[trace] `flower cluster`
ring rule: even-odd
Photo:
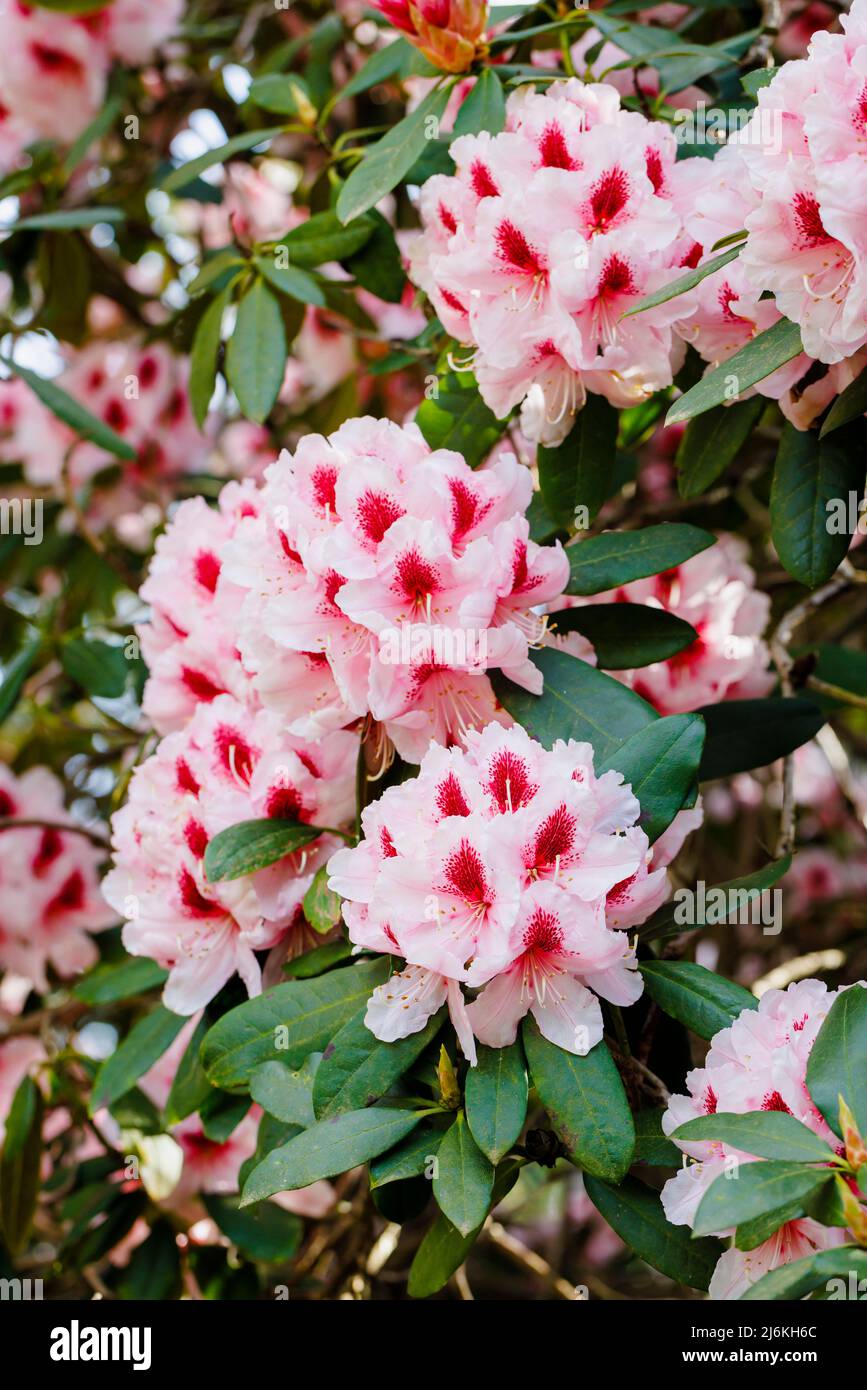
[[[589,600],[566,599],[561,608],[602,603],[639,603],[668,612],[692,624],[698,638],[674,657],[638,669],[611,672],[665,715],[688,712],[725,699],[757,698],[769,694],[776,678],[768,671],[769,651],[762,637],[770,615],[770,598],[755,588],[755,574],[747,560],[748,547],[738,536],[722,534],[716,544],[677,567],[648,578],[637,580]]]
[[[150,61],[159,47],[178,29],[185,0],[115,0],[103,9],[93,8],[84,13],[58,13],[59,6],[50,8],[27,4],[20,0],[0,0],[0,168],[8,169],[16,163],[23,149],[38,139],[56,139],[66,144],[89,124],[104,102],[109,72],[114,61],[137,67]]]
[[[160,343],[97,340],[68,355],[66,367],[55,380],[59,386],[136,450],[136,462],[124,465],[124,481],[131,489],[145,484],[150,489],[166,481],[202,468],[208,445],[194,422],[187,392],[188,365]],[[28,484],[61,492],[65,474],[77,489],[117,460],[102,447],[88,441],[58,420],[20,379],[12,378],[0,383],[0,459],[21,464]]]
[[[530,472],[508,453],[473,471],[456,452],[429,449],[417,428],[364,418],[348,421],[330,437],[308,436],[267,470],[258,517],[243,518],[227,551],[226,580],[248,590],[242,613],[234,612],[232,633],[262,701],[288,718],[291,731],[311,736],[368,714],[382,723],[401,756],[418,763],[432,740],[448,745],[491,720],[508,719],[496,704],[487,671],[495,667],[532,692],[541,693],[541,676],[529,658],[529,647],[544,640],[544,621],[535,610],[561,593],[568,579],[568,561],[560,545],[542,547],[531,541],[525,513],[533,491]],[[287,684],[287,658],[296,676]]]
[[[364,838],[357,848],[340,850],[329,863],[329,886],[342,897],[350,937],[357,946],[402,956],[407,967],[372,994],[365,1022],[380,1039],[390,1041],[420,1030],[446,1000],[465,1055],[475,1063],[475,1038],[492,1047],[513,1042],[520,1019],[530,1010],[546,1038],[572,1053],[585,1054],[602,1036],[602,1017],[597,995],[619,1005],[631,1004],[642,993],[635,953],[623,929],[643,922],[669,891],[664,868],[650,868],[647,836],[636,826],[640,805],[617,771],[595,775],[590,744],[557,741],[549,752],[518,727],[491,726],[467,735],[467,751],[430,747],[416,779],[388,789],[363,815]],[[467,1006],[461,985],[480,991]]]
[[[588,391],[602,394],[618,407],[636,404],[670,383],[684,352],[670,325],[683,314],[683,302],[666,303],[635,317],[621,317],[638,300],[676,276],[693,247],[678,210],[675,136],[668,126],[623,109],[613,86],[572,81],[554,83],[544,94],[525,88],[508,99],[505,131],[493,137],[486,133],[458,138],[449,148],[457,167],[456,176],[433,176],[423,187],[419,206],[424,230],[412,247],[410,273],[430,298],[449,334],[474,349],[474,368],[484,400],[501,417],[522,401],[522,427],[528,437],[550,445],[564,439]]]
[[[28,979],[36,990],[48,990],[47,966],[66,978],[94,965],[99,953],[89,933],[100,931],[116,919],[100,896],[98,869],[103,853],[78,831],[67,831],[59,827],[77,824],[64,807],[62,783],[45,767],[35,767],[18,777],[0,763],[0,818],[36,822],[33,826],[0,827],[0,967]]]
[[[813,1043],[825,1018],[840,991],[830,991],[818,980],[803,980],[783,991],[771,989],[762,996],[757,1010],[745,1010],[731,1026],[714,1035],[704,1066],[689,1072],[687,1079],[689,1095],[672,1096],[662,1122],[667,1135],[688,1121],[707,1114],[776,1111],[791,1114],[837,1149],[839,1144],[816,1107],[806,1086],[806,1069]],[[734,1299],[769,1270],[848,1240],[846,1231],[803,1217],[785,1223],[768,1239],[749,1252],[731,1248],[720,1258],[710,1285],[711,1299]],[[733,1157],[740,1162],[758,1161],[720,1141],[674,1141],[694,1162],[683,1167],[662,1189],[662,1202],[667,1218],[675,1224],[692,1226],[700,1200]]]
[[[150,956],[170,972],[164,995],[167,1008],[188,1015],[207,1004],[234,973],[239,974],[252,995],[261,989],[262,973],[254,952],[272,949],[275,962],[312,944],[299,908],[315,873],[340,842],[334,835],[321,835],[302,850],[246,877],[211,883],[204,872],[204,857],[209,841],[218,832],[242,821],[271,818],[339,828],[353,814],[356,741],[349,732],[334,732],[314,745],[285,733],[279,719],[265,710],[254,713],[225,694],[201,705],[185,729],[163,739],[156,752],[134,771],[127,802],[113,819],[114,866],[102,884],[107,901],[126,919],[123,941],[130,954]]]

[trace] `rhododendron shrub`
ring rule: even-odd
[[[841,5],[490,6],[478,0],[307,0],[244,7],[229,0],[0,0],[0,1299],[37,1285],[45,1303],[100,1300],[120,1329],[125,1302],[593,1300],[629,1323],[636,1368],[721,1330],[717,1301],[744,1300],[733,1358],[750,1349],[750,1301],[811,1301],[859,1300],[867,1286],[867,1043],[864,527],[867,301],[863,271],[867,0]],[[245,1349],[241,1334],[196,1337],[197,1368]]]

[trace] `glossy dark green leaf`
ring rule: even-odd
[[[503,429],[492,412],[483,401],[472,373],[449,372],[436,382],[436,393],[422,400],[416,415],[416,422],[431,449],[450,449],[461,454],[471,466],[476,466],[489,452],[499,439]]]
[[[4,721],[15,706],[24,683],[38,656],[42,646],[42,637],[37,635],[28,639],[4,669],[0,681],[0,722]]]
[[[6,1121],[5,1134],[0,1160],[0,1222],[5,1243],[11,1255],[17,1256],[26,1246],[35,1210],[40,1183],[40,1166],[42,1154],[42,1124],[45,1104],[39,1087],[31,1077],[25,1076],[16,1089]]]
[[[372,217],[360,217],[345,227],[334,212],[325,211],[313,215],[288,232],[278,243],[286,248],[292,264],[307,269],[311,269],[330,261],[341,261],[359,251],[370,239],[374,231],[375,223]]]
[[[316,1120],[313,1105],[313,1087],[320,1056],[315,1054],[304,1062],[299,1069],[293,1070],[278,1061],[273,1060],[262,1064],[253,1071],[250,1080],[250,1092],[252,1099],[268,1113],[284,1123],[309,1128]]]
[[[820,430],[820,437],[824,437],[863,415],[867,412],[867,368],[865,368],[844,390],[835,400]]]
[[[587,1194],[604,1219],[640,1258],[678,1283],[702,1290],[707,1290],[716,1265],[724,1250],[722,1242],[711,1239],[692,1240],[690,1228],[672,1224],[666,1219],[658,1193],[637,1180],[627,1177],[620,1186],[614,1186],[589,1175],[584,1180]]]
[[[515,719],[548,749],[558,738],[592,742],[596,758],[611,757],[629,737],[658,717],[652,707],[625,686],[572,655],[548,647],[534,653],[534,662],[544,676],[544,690],[542,696],[535,696],[517,687],[503,677],[495,674],[493,682],[498,699]]]
[[[477,78],[472,88],[461,104],[454,122],[453,137],[484,132],[496,135],[504,129],[506,116],[505,97],[501,81],[493,67],[485,67]]]
[[[598,774],[613,768],[622,773],[625,782],[629,783],[641,807],[639,823],[652,843],[669,826],[680,809],[696,779],[705,737],[704,722],[700,716],[683,714],[661,718],[640,729],[597,766]]]
[[[72,637],[63,642],[60,647],[60,661],[66,674],[90,695],[105,698],[117,698],[124,693],[127,679],[132,667],[125,657],[123,646],[112,645],[101,640]]]
[[[716,481],[735,460],[751,435],[767,405],[765,397],[758,396],[728,405],[719,406],[691,420],[687,426],[677,451],[678,489],[681,498],[688,499],[701,495]]]
[[[740,1297],[742,1301],[799,1300],[833,1280],[840,1280],[839,1291],[829,1292],[829,1297],[848,1298],[863,1298],[863,1283],[859,1286],[859,1281],[867,1280],[867,1251],[851,1245],[821,1251],[805,1258],[780,1266],[750,1285]]]
[[[618,413],[603,396],[590,395],[565,440],[556,447],[539,446],[537,452],[540,487],[543,501],[548,512],[560,526],[570,527],[576,524],[576,507],[586,508],[589,521],[594,519],[606,497],[615,459],[618,424]]]
[[[278,1060],[291,1067],[299,1067],[311,1052],[322,1051],[341,1026],[359,1010],[374,989],[388,977],[389,965],[385,958],[378,958],[310,979],[282,984],[229,1011],[208,1031],[202,1049],[202,1061],[212,1084],[226,1090],[245,1089],[255,1068],[267,1061]]]
[[[206,877],[212,882],[235,879],[257,871],[306,846],[321,834],[321,830],[307,825],[274,818],[265,818],[238,823],[220,832],[209,841],[204,860]]]
[[[825,722],[824,714],[811,701],[802,698],[768,697],[763,699],[733,700],[703,707],[697,712],[705,718],[706,734],[704,752],[699,775],[702,781],[725,777],[767,765],[788,754],[812,739]]]
[[[807,1065],[806,1082],[810,1095],[835,1133],[841,1135],[839,1117],[839,1096],[842,1095],[852,1112],[862,1135],[867,1135],[867,987],[855,985],[836,998],[814,1042]]]
[[[287,961],[284,966],[283,973],[295,979],[308,979],[322,974],[333,966],[350,958],[354,951],[351,943],[345,940],[337,940],[313,949]]]
[[[743,987],[692,961],[645,961],[639,966],[648,992],[661,1009],[701,1037],[709,1040],[721,1029],[729,1027],[744,1009],[756,1009],[759,1001]]]
[[[178,1298],[180,1289],[180,1255],[174,1231],[168,1220],[158,1220],[147,1239],[135,1248],[135,1255],[118,1276],[117,1291],[124,1300],[165,1301]]]
[[[212,1088],[203,1067],[200,1055],[201,1047],[208,1030],[207,1018],[203,1013],[198,1021],[172,1081],[170,1092],[164,1107],[165,1119],[168,1124],[176,1124],[197,1110],[205,1103],[212,1092]]]
[[[743,921],[743,914],[748,913],[751,921],[760,922],[762,912],[761,897],[782,878],[791,866],[793,856],[787,855],[750,874],[707,888],[703,894],[692,892],[691,897],[679,898],[676,892],[674,900],[663,905],[638,931],[643,941],[669,938],[686,931],[723,922],[736,915]]]
[[[291,1259],[300,1245],[304,1227],[299,1217],[283,1209],[275,1203],[265,1202],[248,1211],[240,1209],[238,1197],[205,1194],[202,1199],[209,1216],[234,1245],[251,1259],[269,1262],[281,1262]]]
[[[245,416],[256,423],[262,423],[274,405],[284,378],[287,349],[286,334],[279,303],[262,280],[255,280],[239,302],[235,325],[226,348],[226,372],[229,383]]]
[[[467,1123],[477,1145],[493,1164],[497,1164],[506,1154],[519,1137],[526,1118],[528,1091],[527,1073],[521,1043],[517,1039],[512,1045],[498,1048],[479,1045],[476,1066],[468,1071],[465,1083],[465,1100]]]
[[[453,1226],[465,1237],[482,1225],[489,1208],[493,1188],[494,1166],[477,1145],[469,1129],[464,1113],[460,1110],[439,1145],[433,1185],[434,1196],[440,1209]]]
[[[568,547],[571,575],[566,591],[573,595],[589,596],[617,588],[638,579],[674,568],[715,543],[715,538],[711,533],[687,523],[663,523],[632,531],[607,532]]]
[[[193,340],[190,358],[190,374],[189,389],[191,405],[195,419],[200,429],[204,424],[215,387],[223,318],[230,296],[230,290],[224,290],[211,301],[198,323]]]
[[[762,332],[718,366],[713,368],[673,404],[666,417],[666,425],[687,421],[714,407],[741,396],[751,387],[803,352],[799,327],[786,319],[781,319],[770,328]]]
[[[617,1182],[626,1174],[633,1160],[635,1145],[634,1125],[620,1075],[604,1041],[597,1043],[585,1057],[569,1053],[551,1043],[542,1036],[534,1019],[527,1017],[523,1025],[523,1042],[532,1083],[559,1136],[568,1149],[570,1159],[592,1175]]]
[[[667,659],[688,647],[696,640],[697,633],[691,625],[671,612],[638,603],[603,603],[562,610],[550,615],[549,628],[558,633],[577,631],[586,637],[594,647],[599,668],[605,670],[635,669]]]
[[[391,303],[399,303],[402,299],[407,283],[401,255],[392,227],[376,209],[371,209],[362,219],[373,226],[372,234],[359,251],[344,259],[344,266],[358,284],[379,298]]]
[[[401,181],[424,152],[431,128],[428,123],[430,118],[437,124],[444,112],[448,101],[450,85],[430,91],[413,112],[406,116],[374,145],[368,148],[340,191],[336,207],[339,218],[345,225],[374,206]]]
[[[407,1288],[410,1298],[425,1298],[441,1289],[465,1260],[479,1233],[480,1227],[463,1236],[442,1213],[436,1219],[421,1242],[412,1263]],[[491,1210],[504,1199],[517,1180],[520,1168],[513,1160],[506,1160],[496,1171],[491,1202]]]
[[[316,873],[303,899],[303,910],[305,918],[317,933],[328,934],[341,920],[341,899],[327,886],[328,872],[327,865],[323,865]]]
[[[391,1148],[415,1128],[422,1118],[419,1113],[406,1110],[373,1107],[360,1111],[348,1112],[323,1119],[268,1155],[249,1175],[243,1188],[242,1206],[262,1200],[278,1192],[306,1187],[318,1180],[344,1173]]]
[[[90,1115],[124,1095],[166,1051],[188,1020],[171,1012],[161,1005],[157,1006],[140,1019],[114,1053],[102,1063],[95,1079],[89,1109]]]
[[[757,1111],[744,1113],[719,1112],[699,1117],[680,1126],[672,1136],[680,1141],[719,1140],[729,1148],[761,1158],[809,1162],[832,1162],[834,1154],[824,1140],[791,1114],[780,1111]]]
[[[635,1162],[651,1166],[680,1167],[682,1160],[682,1152],[663,1132],[661,1123],[665,1110],[661,1107],[654,1109],[643,1109],[633,1115],[636,1133]]]
[[[354,1017],[347,1021],[325,1048],[313,1089],[313,1104],[317,1119],[367,1107],[379,1100],[415,1061],[437,1034],[443,1022],[443,1011],[431,1018],[423,1029],[395,1042],[380,1042],[364,1023],[365,1011],[363,1007]]]
[[[781,562],[792,577],[812,589],[827,581],[845,557],[851,541],[850,530],[831,526],[833,504],[853,492],[861,497],[866,467],[867,426],[860,420],[849,423],[822,440],[814,430],[798,430],[789,422],[784,428],[775,463],[770,505],[772,540]]]
[[[398,1181],[420,1176],[432,1178],[434,1169],[433,1160],[436,1156],[444,1133],[422,1125],[392,1149],[382,1155],[370,1164],[370,1182],[373,1189]]]
[[[266,254],[256,258],[256,266],[268,283],[280,293],[303,304],[318,307],[325,307],[327,302],[324,292],[317,281],[309,272],[291,264],[284,267],[277,264],[274,258]]]
[[[162,986],[167,978],[168,972],[147,957],[132,957],[115,964],[101,964],[75,983],[72,990],[75,997],[88,1004],[95,1005],[117,1002]]]
[[[787,1161],[763,1160],[741,1163],[735,1176],[724,1172],[713,1181],[699,1203],[693,1228],[695,1236],[706,1235],[751,1221],[783,1206],[792,1207],[804,1201],[808,1195],[828,1180],[827,1170]]]

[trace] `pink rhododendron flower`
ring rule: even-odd
[[[663,714],[683,713],[725,699],[755,698],[768,694],[774,684],[774,675],[767,670],[770,655],[762,636],[770,614],[770,598],[755,588],[755,575],[747,559],[747,545],[738,537],[722,534],[714,545],[672,570],[633,582],[592,598],[592,603],[642,603],[671,613],[689,622],[698,634],[697,640],[670,659],[630,671],[613,671],[611,675],[629,685]],[[571,599],[562,606],[579,606],[585,601]]]
[[[267,817],[340,828],[353,813],[356,740],[349,732],[335,732],[314,745],[285,733],[278,718],[266,711],[252,712],[225,694],[200,707],[184,730],[167,737],[133,775],[127,804],[113,817],[114,866],[102,885],[107,900],[125,918],[124,943],[132,954],[150,956],[171,972],[163,994],[167,1008],[186,1015],[204,1006],[235,972],[241,976],[251,996],[261,990],[261,967],[254,953],[279,948],[284,954],[298,917],[302,898],[315,873],[338,843],[333,835],[320,836],[306,848],[246,877],[211,883],[204,872],[204,856],[209,840],[219,831],[242,821]]]
[[[0,7],[0,102],[9,114],[21,141],[19,147],[9,146],[7,168],[14,164],[23,147],[40,137],[68,143],[95,118],[104,100],[109,70],[114,59],[136,67],[150,60],[158,47],[177,29],[183,9],[183,0],[114,0],[112,6],[82,14],[67,14],[14,0],[2,0]]]
[[[549,753],[517,726],[507,729],[491,723],[484,731],[467,733],[466,751],[431,746],[415,779],[390,788],[362,814],[364,837],[357,848],[340,850],[329,862],[329,885],[342,896],[350,937],[357,946],[402,956],[407,967],[373,992],[365,1018],[370,1030],[387,1041],[417,1032],[446,1001],[466,1057],[475,1062],[474,1036],[487,1045],[502,1046],[514,1040],[520,1018],[531,1011],[545,1037],[572,1052],[584,1055],[603,1035],[598,995],[620,1005],[633,1002],[642,993],[635,954],[623,929],[643,922],[668,894],[666,870],[650,868],[647,837],[636,825],[639,804],[617,771],[595,775],[591,745],[558,741]],[[480,991],[467,1007],[461,985]]]
[[[260,517],[243,522],[229,548],[227,575],[249,591],[238,627],[240,651],[263,703],[280,710],[294,732],[314,736],[321,728],[340,726],[368,713],[381,722],[402,757],[419,762],[431,739],[448,744],[492,719],[507,718],[497,707],[486,671],[496,667],[530,690],[541,691],[541,676],[529,658],[530,647],[545,640],[544,623],[536,609],[563,591],[569,566],[560,545],[541,547],[530,540],[525,513],[533,490],[530,472],[507,453],[474,471],[454,452],[429,449],[416,427],[358,418],[347,422],[328,439],[309,435],[267,471]],[[300,686],[290,691],[284,680],[282,659],[292,655]]]
[[[508,98],[505,132],[461,137],[449,147],[458,169],[454,177],[434,176],[423,187],[419,204],[424,231],[411,246],[410,276],[426,291],[447,331],[473,350],[474,367],[484,399],[501,418],[522,403],[522,427],[529,438],[551,444],[564,439],[588,391],[601,393],[617,406],[636,404],[670,382],[684,350],[670,327],[685,309],[679,299],[630,318],[622,317],[639,299],[674,277],[691,248],[675,198],[676,139],[670,128],[623,109],[614,87],[571,80],[552,84],[542,94],[526,88]]]
[[[99,954],[90,934],[108,926],[115,918],[100,896],[98,870],[103,853],[82,834],[52,827],[77,824],[64,807],[62,783],[45,767],[35,767],[18,776],[0,763],[0,818],[45,821],[46,826],[0,828],[0,967],[26,978],[40,991],[48,990],[47,966],[64,978],[76,974],[94,964]]]
[[[744,1113],[773,1110],[791,1114],[838,1150],[839,1143],[813,1102],[806,1085],[806,1064],[819,1029],[840,991],[831,991],[819,980],[806,980],[790,985],[786,991],[769,990],[762,996],[757,1010],[744,1010],[732,1025],[714,1035],[704,1066],[688,1073],[688,1095],[673,1095],[661,1122],[666,1135],[697,1116],[718,1113]],[[842,1228],[828,1227],[806,1217],[785,1223],[775,1234],[750,1252],[731,1248],[720,1258],[709,1288],[712,1299],[735,1299],[769,1270],[850,1239]],[[712,1182],[726,1170],[726,1161],[735,1156],[740,1162],[761,1161],[720,1141],[674,1141],[693,1161],[666,1183],[661,1195],[666,1217],[676,1225],[693,1225],[699,1203]]]
[[[259,492],[253,483],[229,483],[221,492],[218,507],[210,508],[202,498],[189,498],[179,505],[163,535],[158,538],[147,577],[140,590],[141,598],[151,606],[150,621],[137,629],[149,674],[143,697],[143,710],[160,734],[182,729],[199,706],[225,693],[257,704],[238,654],[237,607],[243,595],[222,573],[226,546],[243,518],[259,513]]]

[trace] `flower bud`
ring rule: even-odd
[[[478,55],[481,39],[487,19],[487,4],[477,0],[396,0],[373,0],[376,7],[441,71],[452,73],[466,72]]]

